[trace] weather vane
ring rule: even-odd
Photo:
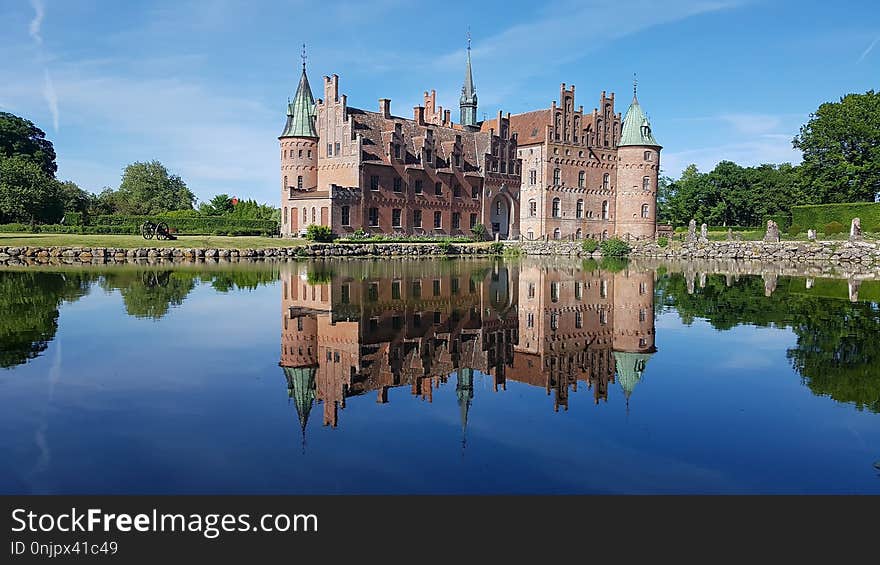
[[[467,32],[467,49],[470,50],[471,48],[471,35],[470,28],[468,25]]]
[[[636,97],[637,91],[637,77],[636,73],[633,73],[633,89],[634,97]]]
[[[305,70],[306,66],[306,57],[307,59],[306,52],[306,45],[307,44],[303,43],[302,48],[302,54],[301,54],[303,70]]]

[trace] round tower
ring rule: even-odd
[[[616,202],[616,236],[623,238],[651,239],[655,237],[656,227],[657,190],[659,178],[661,146],[657,142],[652,133],[650,124],[638,101],[634,84],[634,95],[632,103],[625,116],[618,148]]]
[[[613,302],[614,306],[613,328],[613,348],[615,360],[617,379],[628,401],[636,384],[641,380],[646,364],[655,351],[654,302],[654,274],[652,270],[640,272],[625,270],[614,275]]]
[[[282,211],[281,230],[282,237],[296,236],[305,226],[301,219],[296,202],[297,198],[306,191],[312,191],[317,188],[318,180],[317,168],[318,162],[318,138],[315,121],[315,102],[306,73],[305,55],[303,54],[302,74],[293,101],[288,103],[287,118],[284,130],[279,138],[280,149],[281,213]]]

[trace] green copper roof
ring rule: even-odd
[[[622,388],[627,399],[630,397],[636,385],[641,380],[645,367],[646,363],[650,358],[652,354],[644,353],[618,352],[614,352],[616,367],[617,379]]]
[[[618,146],[648,146],[661,147],[653,135],[651,129],[650,124],[639,103],[636,96],[634,95],[633,101],[624,118],[621,138]]]
[[[471,59],[470,38],[468,42],[465,77],[460,98],[460,124],[468,126],[473,126],[477,125],[477,98],[473,81]]]
[[[302,75],[293,101],[288,104],[287,121],[281,137],[307,137],[318,138],[315,125],[315,103],[305,70],[305,65],[303,65]]]
[[[315,390],[315,367],[285,367],[283,368],[288,384],[288,389],[289,397],[293,399],[301,426],[304,434],[305,432],[309,414],[315,400],[316,395]]]

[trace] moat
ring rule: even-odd
[[[713,264],[556,258],[463,258],[407,260],[313,260],[219,264],[41,266],[0,268],[0,493],[880,493],[880,277],[801,272],[752,264],[740,269]]]

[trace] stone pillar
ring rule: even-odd
[[[708,241],[708,236],[707,225],[708,224],[704,223],[701,225],[700,238],[700,242],[703,243],[707,243]]]
[[[727,233],[727,239],[728,241],[732,241],[733,239],[733,232],[731,228],[728,228]]]
[[[767,220],[767,229],[764,237],[764,241],[771,243],[778,243],[780,240],[779,230],[776,222],[772,220]]]
[[[852,278],[848,279],[848,290],[849,300],[852,302],[856,302],[859,300],[858,295],[861,282],[860,280]]]
[[[777,286],[777,282],[778,278],[776,274],[765,274],[763,275],[765,291],[765,296],[770,297],[775,290]]]
[[[860,224],[860,218],[853,218],[851,224],[850,234],[849,239],[851,241],[857,241],[862,239],[862,232]]]
[[[697,238],[696,235],[696,223],[694,219],[689,221],[687,237],[686,242],[695,242]]]
[[[812,229],[808,229],[807,234],[808,240],[813,241],[817,240],[816,239],[816,230],[811,228]]]
[[[806,289],[812,289],[814,284],[814,278],[810,277],[806,279]]]

